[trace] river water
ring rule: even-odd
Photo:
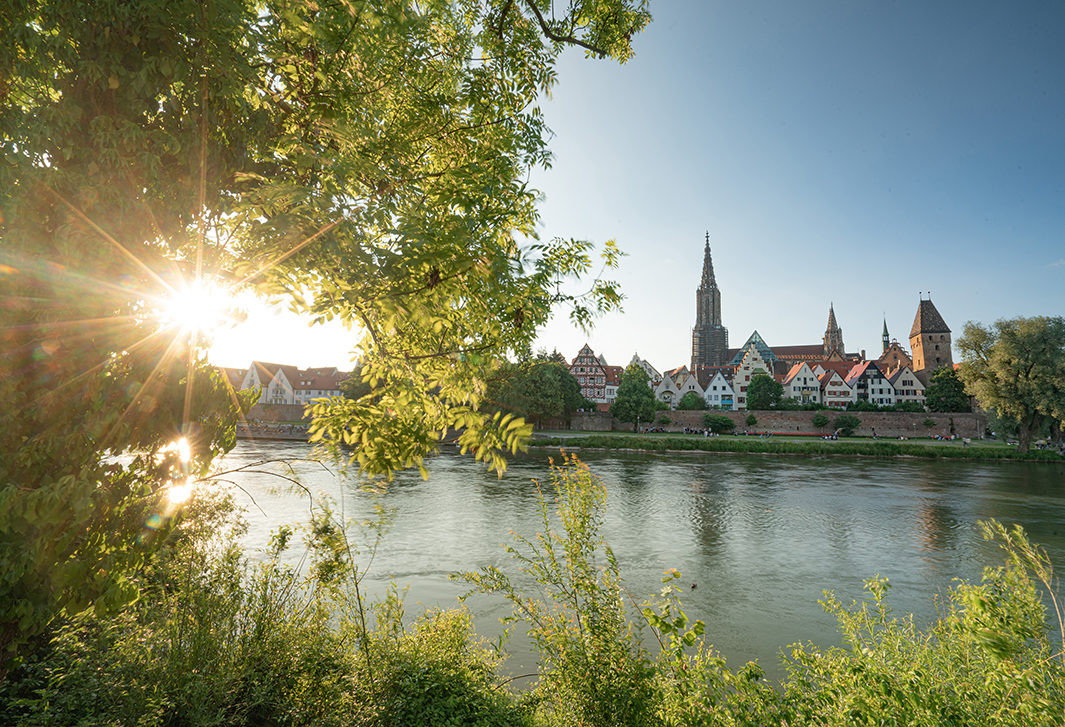
[[[827,589],[845,602],[863,598],[863,581],[878,574],[890,580],[889,602],[897,616],[912,613],[921,625],[935,618],[935,597],[947,593],[955,579],[978,580],[984,567],[1003,563],[998,546],[983,541],[977,521],[990,518],[1022,525],[1065,573],[1065,465],[982,463],[733,455],[578,452],[605,484],[608,496],[604,535],[618,558],[627,589],[638,602],[658,591],[663,570],[676,567],[683,573],[685,611],[706,623],[706,637],[735,667],[756,659],[771,677],[781,677],[780,650],[795,641],[826,646],[839,642],[835,622],[817,603]],[[531,537],[541,529],[533,478],[548,483],[548,459],[554,452],[535,451],[515,458],[502,478],[452,451],[432,459],[428,482],[413,473],[400,473],[381,495],[362,492],[319,464],[302,462],[294,467],[306,488],[332,496],[345,517],[357,522],[373,517],[376,504],[391,510],[391,527],[376,552],[365,584],[380,595],[390,580],[409,589],[405,601],[409,615],[431,606],[452,607],[464,587],[448,580],[449,573],[492,565],[517,572],[502,544],[513,542],[512,532]],[[246,492],[234,490],[237,503],[247,507],[249,554],[265,548],[273,529],[308,521],[308,496],[302,491],[278,493],[284,482],[267,474],[243,473],[234,478]],[[312,450],[304,443],[241,441],[222,463],[227,469],[266,460],[309,458]],[[478,633],[494,639],[509,607],[500,600],[478,596],[470,601]],[[514,637],[506,670],[514,675],[536,670],[528,642]]]

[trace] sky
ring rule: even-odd
[[[542,192],[540,236],[615,241],[628,256],[607,276],[621,283],[625,310],[601,318],[590,333],[573,328],[562,309],[538,337],[537,346],[573,357],[586,342],[611,364],[626,365],[636,352],[661,371],[689,363],[705,235],[709,236],[730,346],[739,347],[756,329],[771,346],[821,343],[832,303],[848,350],[878,355],[883,324],[906,346],[920,298],[929,296],[957,338],[967,320],[989,324],[1004,317],[1065,314],[1065,42],[1065,5],[1057,2],[831,2],[658,0],[650,5],[655,20],[634,42],[636,56],[623,66],[567,51],[558,63],[559,82],[542,107],[552,132],[553,167],[532,172],[531,183]],[[354,335],[338,326],[318,326],[252,305],[248,322],[218,334],[210,359],[219,365],[245,367],[253,360],[347,369]]]

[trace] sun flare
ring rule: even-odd
[[[165,324],[176,326],[185,331],[209,334],[218,328],[233,322],[231,312],[234,303],[227,293],[212,286],[194,282],[183,290],[177,291],[165,301],[162,319]]]

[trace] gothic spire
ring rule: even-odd
[[[715,278],[709,242],[709,232],[707,231],[705,240],[704,255],[704,262],[701,281],[701,288],[705,289],[709,289],[716,286]]]

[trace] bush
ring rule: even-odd
[[[706,400],[694,391],[689,391],[682,396],[677,406],[677,410],[707,410],[707,405]]]
[[[812,419],[813,426],[820,430],[827,426],[830,422],[829,418],[825,414],[821,413],[816,413]]]
[[[853,436],[854,430],[861,426],[861,420],[856,416],[848,414],[841,414],[834,419],[832,427],[845,437]]]
[[[704,414],[702,419],[704,427],[717,434],[724,433],[728,433],[734,430],[735,426],[735,422],[730,417],[719,414]]]
[[[661,426],[665,426],[671,423],[671,419],[667,416],[662,415],[657,421],[657,424]]]
[[[747,427],[753,427],[757,425],[757,417],[752,413],[747,415],[746,422]]]

